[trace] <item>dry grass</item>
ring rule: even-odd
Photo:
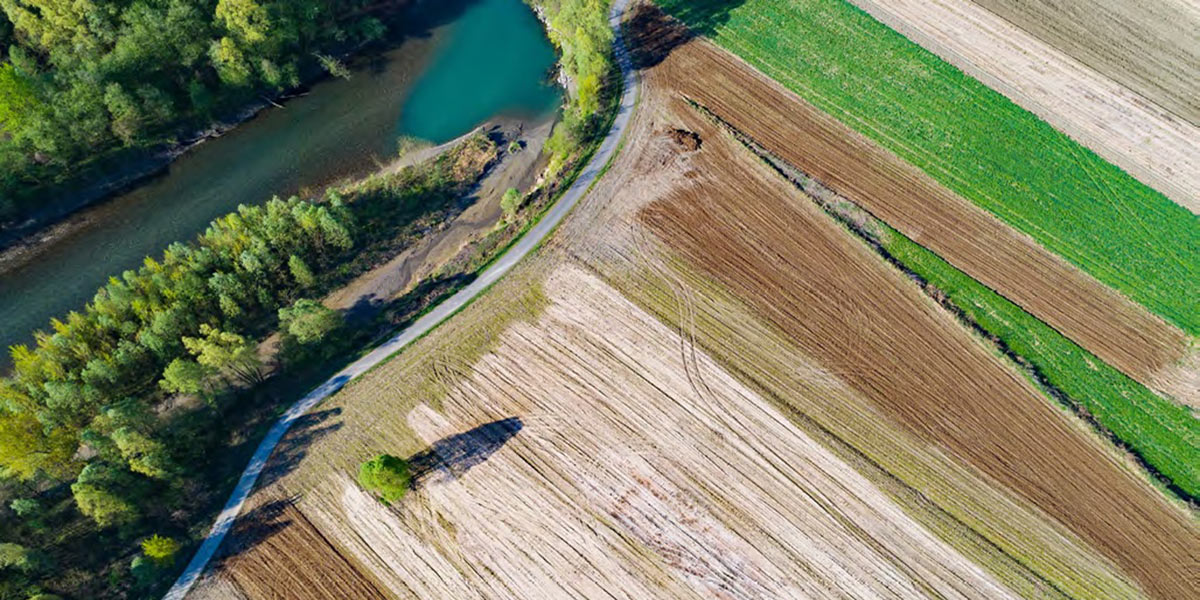
[[[1144,182],[1196,213],[1200,213],[1200,127],[1157,105],[1010,22],[968,0],[852,0],[860,8],[1021,105]],[[1133,55],[1139,48],[1123,47],[1120,52]],[[1165,9],[1171,3],[1155,3]]]
[[[1200,125],[1200,96],[1196,92],[1196,85],[1200,78],[1200,7],[1192,0],[1158,0],[1151,2],[1123,0],[973,0],[978,4],[1029,32],[1194,124]]]

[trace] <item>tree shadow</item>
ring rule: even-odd
[[[465,432],[456,434],[434,442],[429,448],[410,457],[408,461],[412,478],[410,484],[413,490],[424,486],[458,479],[472,468],[484,462],[522,429],[524,425],[520,417],[510,417],[481,425]]]
[[[730,18],[732,11],[742,5],[746,0],[707,0],[709,1],[690,2],[668,14],[655,5],[641,4],[635,8],[627,22],[626,28],[631,58],[636,69],[646,69],[655,66],[667,58],[673,50],[688,43],[697,37],[714,35]]]
[[[298,418],[271,454],[267,467],[262,472],[256,485],[256,489],[263,489],[275,482],[295,469],[305,457],[311,444],[331,433],[340,429],[344,424],[340,421],[326,423],[332,418],[341,414],[342,408],[333,408],[306,414]]]
[[[299,497],[294,496],[265,503],[239,516],[228,536],[211,569],[215,570],[221,567],[228,559],[241,555],[287,528],[293,521],[288,515],[290,508]]]

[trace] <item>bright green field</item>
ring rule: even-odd
[[[907,267],[938,287],[983,328],[1002,339],[1013,351],[1033,364],[1050,383],[1084,406],[1099,423],[1131,447],[1147,462],[1192,497],[1200,497],[1200,421],[1192,416],[1189,409],[1162,398],[1099,359],[1025,311],[957,269],[933,253],[890,228],[881,240],[886,250]]]
[[[986,209],[1076,265],[1191,334],[1200,336],[1200,219],[1065,136],[1031,114],[843,0],[657,0],[667,10],[812,103],[917,166],[944,185]]]

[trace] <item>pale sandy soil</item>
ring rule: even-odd
[[[1158,191],[1200,215],[1200,128],[1008,21],[969,0],[852,0],[858,7],[1013,100]],[[1136,53],[1138,48],[1121,48],[1123,52]]]

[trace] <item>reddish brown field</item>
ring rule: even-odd
[[[766,168],[741,157],[735,143],[707,143],[691,158],[694,176],[689,183],[643,210],[642,217],[652,231],[689,262],[718,280],[783,331],[803,350],[871,400],[886,415],[1016,491],[1100,549],[1158,598],[1182,598],[1191,593],[1200,540],[1193,524],[1066,422],[1061,412],[890,268],[799,194],[763,177]],[[935,191],[879,153],[829,130],[832,124],[783,101],[767,83],[734,58],[702,41],[681,45],[648,75],[651,87],[679,90],[758,135],[805,169],[880,212],[917,212],[909,199],[926,198],[923,213],[970,216],[955,198],[929,199]],[[988,245],[953,246],[956,255],[1001,254],[1018,248],[1015,236],[1003,236],[979,223]],[[1103,298],[1091,303],[1082,283],[1067,285],[1061,278],[1036,279],[1052,297],[1077,294],[1085,312],[1104,306]],[[724,134],[700,116],[687,116],[683,100],[676,101],[687,126],[706,140],[720,139]],[[1089,339],[1116,341],[1115,332],[1088,327],[1073,312],[1057,311]],[[908,227],[920,222],[938,232],[962,232],[962,222],[925,221],[913,215]],[[979,255],[979,264],[995,266],[999,276],[1024,270]],[[1027,293],[1030,284],[1018,278],[1010,280],[1016,294]],[[960,235],[932,235],[939,243],[952,244]],[[1130,327],[1133,321],[1118,317],[1117,323]],[[1159,347],[1147,342],[1147,354]]]
[[[1112,365],[1146,385],[1154,385],[1156,375],[1180,360],[1187,351],[1187,337],[1183,332],[1115,292],[974,205],[941,186],[918,170],[755,71],[735,56],[696,42],[674,52],[669,69],[658,72],[664,84],[701,104],[775,154],[862,207],[1039,318]],[[652,36],[661,40],[665,36],[656,29]]]
[[[303,598],[307,600],[383,600],[387,598],[349,562],[339,552],[309,521],[304,514],[289,502],[280,500],[265,502],[274,495],[261,493],[256,496],[257,507],[235,530],[226,551],[232,556],[221,565],[221,571],[243,596],[256,599],[277,598]],[[220,597],[231,594],[226,592],[209,594]],[[201,589],[216,587],[211,583]]]

